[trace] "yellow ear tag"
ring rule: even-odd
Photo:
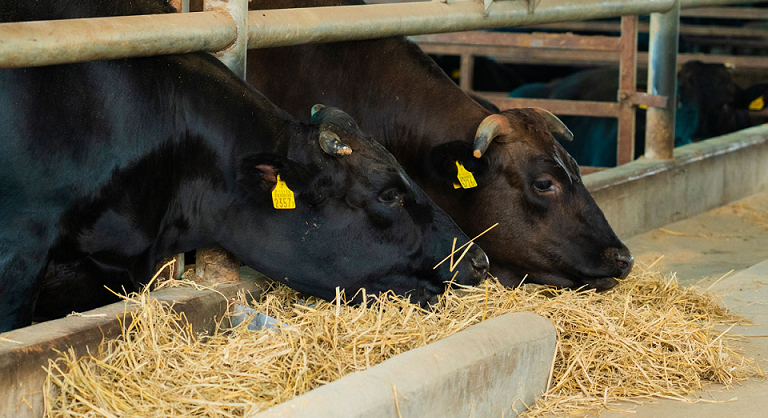
[[[273,205],[275,209],[295,209],[296,205],[295,204],[294,194],[287,186],[285,182],[281,180],[280,176],[278,173],[276,185],[272,192],[272,197]]]
[[[748,110],[761,110],[763,109],[765,105],[764,100],[764,96],[761,95],[750,103],[748,108],[750,109]]]
[[[478,186],[472,173],[467,170],[459,161],[456,161],[458,172],[457,177],[462,188],[466,189]]]

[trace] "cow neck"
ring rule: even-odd
[[[388,62],[394,65],[370,65],[364,69],[369,74],[366,78],[373,81],[365,86],[365,93],[353,93],[348,97],[356,99],[357,103],[346,103],[344,108],[359,109],[357,117],[363,130],[373,135],[374,139],[383,144],[412,176],[419,174],[424,166],[424,159],[435,146],[454,141],[472,142],[478,126],[490,113],[464,92],[427,56],[417,46],[402,38],[392,38],[380,41]],[[360,46],[350,48],[349,53],[360,50]]]
[[[188,133],[201,135],[216,142],[217,149],[239,153],[276,153],[285,155],[294,139],[302,138],[306,129],[289,114],[272,103],[262,94],[226,70],[222,71],[220,64],[207,54],[195,54],[211,65],[206,67],[205,63],[195,62],[196,70],[185,84],[193,87],[183,92],[185,107],[180,107],[177,120],[181,120]]]

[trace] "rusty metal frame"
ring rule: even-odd
[[[472,91],[474,56],[487,55],[509,54],[510,49],[544,51],[549,54],[573,53],[583,58],[583,51],[610,53],[615,57],[613,62],[619,61],[619,88],[616,102],[604,102],[540,99],[510,98],[503,94],[484,93],[475,92],[501,108],[542,107],[561,115],[618,118],[617,153],[617,166],[634,160],[635,126],[635,107],[642,104],[648,107],[666,107],[667,97],[637,92],[637,48],[638,19],[635,15],[621,17],[621,37],[601,36],[583,36],[571,34],[479,32],[466,32],[415,36],[409,37],[430,53],[446,53],[460,56],[461,60],[459,84],[465,90]]]
[[[638,30],[638,16],[623,16],[621,22],[621,41],[619,71],[619,85],[618,98],[619,108],[617,138],[617,166],[634,160],[635,146],[635,131],[636,119],[635,104],[629,99],[635,95],[637,84],[637,67],[636,63]]]

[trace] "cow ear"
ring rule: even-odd
[[[456,163],[459,162],[467,171],[471,173],[478,185],[482,183],[488,172],[489,163],[486,154],[479,158],[473,157],[473,147],[471,143],[460,141],[455,141],[436,146],[429,152],[426,166],[430,176],[436,182],[445,184],[447,188],[458,183],[458,168]]]
[[[272,154],[247,154],[240,159],[236,181],[250,193],[261,191],[271,192],[276,184],[278,175],[294,192],[301,192],[310,184],[314,176],[312,170],[307,166],[289,159],[283,156]]]

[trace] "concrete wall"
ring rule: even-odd
[[[504,315],[473,326],[442,340],[398,355],[365,371],[351,374],[260,413],[245,416],[252,418],[385,418],[408,417],[431,418],[459,417],[464,418],[515,417],[545,391],[556,347],[556,332],[552,323],[540,316],[527,312],[519,312]]]
[[[7,340],[0,340],[0,417],[5,418],[43,417],[43,385],[49,360],[58,357],[57,351],[67,351],[71,346],[79,356],[95,350],[103,339],[115,338],[121,334],[121,322],[125,316],[125,303],[117,303],[87,312],[88,317],[69,317],[38,324],[1,334]],[[188,288],[168,289],[154,292],[153,296],[162,301],[174,302],[174,309],[185,314],[189,322],[196,331],[213,331],[215,320],[222,317],[228,306],[228,300],[236,295],[241,290],[257,293],[261,289],[254,280],[235,284],[220,285],[213,291],[199,291]]]
[[[675,149],[675,159],[666,161],[639,160],[611,169],[586,175],[583,180],[616,232],[623,239],[715,208],[766,189],[768,185],[768,125],[762,125],[731,134],[688,145]]]

